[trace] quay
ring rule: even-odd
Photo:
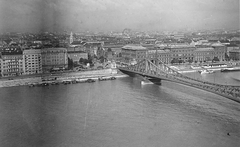
[[[3,87],[21,86],[28,85],[31,87],[38,85],[47,86],[48,85],[56,85],[62,83],[84,83],[84,81],[90,79],[95,80],[99,80],[99,81],[103,80],[107,80],[112,77],[119,78],[123,77],[127,77],[128,76],[117,72],[112,72],[111,70],[107,69],[105,70],[100,70],[81,72],[66,73],[60,74],[55,74],[49,75],[49,74],[45,76],[41,76],[35,77],[37,76],[24,78],[18,78],[0,79],[0,88]]]

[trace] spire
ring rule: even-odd
[[[70,45],[73,41],[73,33],[71,31],[70,36]]]

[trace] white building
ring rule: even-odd
[[[15,76],[22,75],[23,73],[23,59],[22,52],[2,52],[1,63],[1,68],[0,66],[1,70],[0,70],[1,72],[1,76],[4,77],[11,76]]]
[[[42,61],[41,50],[33,49],[29,49],[31,50],[24,50],[23,53],[23,59],[24,63],[23,66],[23,70],[24,74],[33,74],[42,73]]]

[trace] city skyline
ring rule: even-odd
[[[160,1],[156,0],[145,0],[131,1],[123,0],[119,1],[111,0],[73,0],[69,1],[63,0],[23,0],[19,1],[15,0],[10,1],[4,0],[0,0],[0,19],[2,20],[0,23],[0,32],[41,32],[48,31],[52,32],[57,31],[62,31],[66,30],[75,32],[88,30],[93,31],[121,31],[125,28],[129,28],[134,30],[153,31],[153,30],[160,31],[170,30],[189,29],[239,29],[239,0],[206,0],[202,1],[198,0],[164,0]]]

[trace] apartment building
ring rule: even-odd
[[[43,71],[48,71],[53,68],[67,68],[68,66],[68,60],[67,49],[65,48],[46,48],[41,50],[42,61]]]
[[[37,49],[32,49],[28,50],[24,50],[23,53],[23,62],[24,60],[23,70],[24,74],[35,74],[42,73],[42,61],[41,50]]]
[[[23,60],[22,51],[18,49],[14,48],[16,49],[12,49],[4,50],[1,54],[1,76],[3,77],[14,76],[18,76],[23,74],[23,66],[24,62]]]

